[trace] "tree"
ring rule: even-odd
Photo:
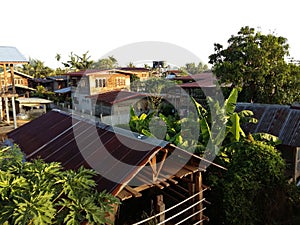
[[[298,66],[292,63],[288,63],[284,60],[289,54],[289,46],[286,38],[272,34],[265,35],[260,32],[256,32],[254,28],[250,28],[247,26],[241,28],[236,36],[231,36],[228,41],[228,48],[223,48],[222,44],[214,44],[215,53],[209,56],[209,63],[213,64],[212,70],[220,80],[221,83],[227,83],[232,85],[232,87],[239,87],[243,89],[239,96],[239,100],[250,102],[287,104],[299,99],[299,95],[300,75]],[[296,81],[298,88],[291,82],[292,80]]]
[[[69,56],[69,60],[66,62],[62,62],[63,66],[71,70],[75,70],[75,71],[88,69],[91,68],[92,64],[93,64],[93,60],[90,60],[91,56],[88,55],[89,51],[86,52],[81,55],[83,56],[80,56],[71,52]],[[61,57],[60,53],[59,55],[58,53],[55,58],[58,60],[56,61],[60,61]]]
[[[118,65],[117,59],[112,56],[108,56],[107,58],[103,58],[98,60],[97,62],[93,63],[92,68],[95,69],[112,69],[117,67]]]
[[[71,225],[86,222],[90,224],[103,224],[107,222],[107,213],[112,212],[112,204],[118,204],[119,202],[116,198],[105,192],[98,192],[96,189],[96,184],[93,178],[96,174],[95,171],[86,169],[82,167],[76,171],[70,170],[64,170],[60,163],[54,162],[50,163],[46,163],[41,160],[35,160],[28,162],[24,162],[22,153],[18,147],[4,147],[0,149],[0,224],[30,225],[51,224],[64,224]]]
[[[293,209],[300,203],[299,198],[299,192],[293,184],[288,184],[284,175],[285,169],[285,163],[280,154],[269,142],[255,140],[251,135],[249,137],[234,143],[227,149],[233,154],[227,166],[228,171],[222,172],[222,176],[218,176],[216,185],[213,185],[213,191],[218,193],[219,200],[213,203],[218,205],[218,209],[214,209],[214,215],[217,215],[224,224],[240,225],[287,224],[292,224],[293,216]]]
[[[43,63],[41,60],[29,58],[29,62],[28,64],[24,64],[20,67],[18,67],[18,69],[19,71],[32,76],[35,78],[44,78],[55,74],[53,70],[50,68],[44,65],[44,61]]]
[[[204,71],[208,70],[208,66],[207,65],[202,63],[203,62],[199,62],[197,66],[194,62],[192,63],[186,63],[185,66],[180,68],[184,73],[192,74],[196,74],[201,73]]]

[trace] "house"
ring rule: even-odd
[[[69,78],[72,88],[72,92],[73,108],[78,111],[85,112],[83,113],[91,114],[93,110],[92,106],[91,101],[87,96],[89,96],[113,90],[130,90],[130,76],[125,74],[119,73],[113,70],[83,70],[85,71],[71,72],[66,74]]]
[[[115,90],[93,95],[86,97],[91,99],[92,106],[93,110],[93,115],[100,117],[102,121],[111,124],[112,119],[116,124],[128,124],[129,120],[129,116],[128,115],[130,111],[131,105],[138,112],[142,113],[149,111],[148,103],[147,99],[148,95],[143,93],[134,92],[122,90]]]
[[[21,97],[16,99],[17,105],[17,112],[20,113],[20,116],[27,116],[33,118],[35,118],[47,112],[47,108],[48,110],[50,108],[50,104],[52,103],[54,103],[50,100],[39,98],[27,98]]]
[[[258,124],[246,124],[242,127],[246,133],[268,133],[277,136],[282,142],[277,148],[281,153],[287,164],[287,174],[293,181],[298,182],[300,179],[300,107],[296,105],[288,106],[290,105],[281,105],[246,103],[238,103],[236,107],[236,111],[249,110],[253,111],[254,115],[254,118],[258,119]]]
[[[52,80],[53,82],[52,87],[52,91],[54,92],[61,89],[66,88],[68,85],[68,76],[64,75],[60,75],[56,76],[50,76],[45,78],[48,80]]]
[[[28,75],[18,71],[14,71],[14,84],[16,92],[19,96],[29,96],[29,92],[32,91],[36,90],[30,87],[29,86],[29,80],[33,78],[32,76]],[[7,85],[9,90],[12,89],[12,77],[11,70],[7,70],[7,76],[6,85]],[[0,73],[0,86],[3,91],[5,87],[5,78],[4,73]]]
[[[122,67],[118,68],[114,71],[121,73],[133,75],[137,76],[140,80],[141,81],[143,81],[149,79],[150,75],[150,69],[146,68],[138,67]]]
[[[29,87],[36,89],[37,89],[38,86],[42,86],[46,89],[45,90],[49,91],[53,91],[53,80],[45,78],[33,78],[29,80]]]
[[[190,159],[201,160],[201,158],[175,146],[167,142],[137,134],[127,130],[111,126],[72,114],[54,110],[8,133],[8,137],[15,143],[19,145],[27,160],[40,158],[47,162],[60,162],[65,169],[77,169],[82,166],[94,169],[97,173],[95,180],[99,191],[106,191],[119,198],[122,202],[119,208],[115,207],[114,218],[115,224],[131,224],[142,220],[140,216],[144,214],[149,215],[154,210],[158,213],[157,220],[162,223],[168,221],[176,223],[180,221],[190,222],[195,221],[201,225],[205,219],[203,206],[204,202],[203,193],[206,189],[202,184],[202,174],[206,168],[199,167],[200,163],[192,164]],[[175,212],[168,212],[176,208]],[[215,166],[219,165],[209,162]]]
[[[217,92],[221,89],[223,93],[229,93],[227,89],[231,86],[229,85],[221,84],[219,87],[218,82],[218,81],[215,75],[210,71],[208,71],[198,74],[183,76],[178,76],[171,79],[176,81],[179,82],[178,86],[184,90],[192,97],[198,101],[200,103],[204,105],[206,104],[206,96],[215,96]]]
[[[10,46],[0,46],[0,66],[3,70],[3,79],[4,83],[3,85],[1,81],[0,98],[0,122],[4,121],[4,117],[6,117],[6,124],[10,124],[9,104],[11,104],[12,108],[12,115],[14,123],[14,128],[18,127],[17,126],[16,112],[15,103],[15,98],[19,96],[16,92],[16,90],[14,78],[14,65],[19,64],[27,64],[28,60],[21,54],[17,48]],[[11,76],[11,88],[9,88],[8,80]],[[10,71],[10,76],[7,73],[7,67],[9,67]],[[4,110],[5,107],[5,112]]]

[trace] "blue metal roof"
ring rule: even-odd
[[[19,51],[16,47],[6,46],[0,46],[0,63],[28,63],[28,61]]]

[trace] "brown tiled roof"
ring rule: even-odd
[[[94,95],[89,96],[86,98],[90,98],[96,101],[103,102],[107,103],[112,105],[119,102],[123,102],[134,98],[142,98],[147,97],[147,94],[140,93],[127,91],[117,90],[113,90],[115,91],[112,91],[101,93]]]
[[[262,132],[269,133],[276,136],[281,140],[283,145],[286,145],[296,147],[300,147],[300,109],[285,105],[260,104],[244,103],[238,103],[236,108],[237,112],[245,109],[253,111],[255,118],[259,120],[257,124],[247,124],[243,127],[245,131],[253,133]]]
[[[27,160],[41,157],[45,162],[61,162],[64,169],[77,169],[81,166],[88,168],[92,168],[91,164],[100,168],[110,168],[97,175],[96,180],[99,190],[105,190],[112,194],[116,195],[122,188],[122,184],[128,182],[147,162],[152,156],[168,143],[163,141],[149,138],[142,140],[135,136],[131,132],[120,129],[113,128],[107,125],[99,123],[95,124],[88,120],[58,111],[52,111],[14,130],[8,134],[8,137],[13,139],[20,147],[25,154]],[[108,159],[107,155],[113,156],[116,159],[114,164]],[[106,179],[112,175],[119,181],[117,182]],[[124,171],[122,164],[133,165]]]

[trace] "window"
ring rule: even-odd
[[[106,87],[106,79],[96,79],[95,82],[95,87],[97,88],[100,87],[98,88]]]
[[[125,78],[116,78],[115,83],[116,81],[116,86],[124,86],[125,84]]]

